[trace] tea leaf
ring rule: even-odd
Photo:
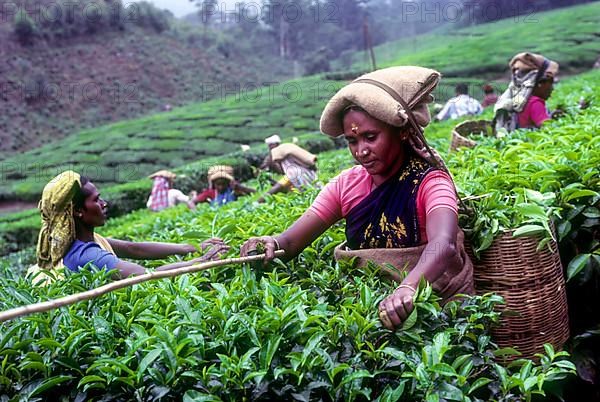
[[[590,259],[591,254],[587,253],[588,254],[580,254],[575,257],[569,264],[567,270],[567,281],[569,281],[575,277],[580,272],[585,268],[588,263]]]
[[[546,230],[543,226],[535,225],[532,224],[528,225],[524,225],[520,227],[513,232],[513,237],[535,236],[545,232]]]

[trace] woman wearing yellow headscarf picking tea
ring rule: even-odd
[[[39,206],[41,212],[42,224],[37,243],[37,265],[30,269],[29,273],[35,275],[34,281],[49,278],[42,272],[38,274],[40,269],[58,271],[57,277],[64,267],[73,272],[89,264],[110,270],[116,269],[122,277],[145,273],[144,267],[121,258],[142,259],[160,259],[173,255],[185,255],[199,251],[194,245],[153,242],[135,242],[106,238],[95,233],[95,229],[106,224],[108,203],[102,199],[98,190],[90,180],[72,171],[65,171],[53,179],[45,186]],[[195,261],[205,261],[217,257],[229,248],[219,239],[212,239],[202,243],[202,248],[213,247],[210,251]],[[167,270],[190,264],[181,262],[161,266],[156,270]]]

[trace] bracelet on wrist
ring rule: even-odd
[[[275,251],[279,250],[281,249],[280,245],[278,241],[274,236],[273,238],[274,242],[276,246],[276,250]]]
[[[416,289],[413,286],[405,284],[401,284],[394,290],[396,291],[402,288],[406,288],[409,289],[414,293],[416,293]]]

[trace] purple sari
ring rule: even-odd
[[[393,248],[414,247],[420,245],[421,239],[417,215],[416,200],[418,189],[426,174],[435,169],[429,163],[410,152],[409,156],[397,173],[375,189],[364,199],[350,211],[346,217],[346,230],[347,246],[351,249],[386,248]]]

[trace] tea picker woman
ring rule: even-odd
[[[262,243],[266,250],[266,259],[272,259],[275,250],[284,249],[288,259],[293,258],[338,220],[346,219],[346,242],[334,250],[337,259],[357,258],[358,265],[365,265],[368,259],[382,265],[388,262],[401,271],[406,265],[406,278],[397,271],[382,268],[382,273],[400,284],[397,289],[380,303],[379,310],[383,324],[390,329],[401,324],[412,310],[413,297],[420,280],[423,276],[446,301],[458,293],[473,293],[472,264],[465,252],[462,232],[458,226],[457,198],[453,182],[442,161],[427,144],[423,135],[423,129],[431,120],[427,105],[433,99],[430,94],[440,80],[440,74],[434,70],[418,67],[392,67],[363,75],[339,91],[327,104],[322,114],[320,125],[322,132],[333,137],[343,135],[348,143],[348,147],[358,165],[344,171],[328,183],[305,213],[281,235],[250,238],[242,247],[241,254],[246,255]]]
[[[234,176],[234,170],[232,166],[226,165],[214,165],[209,168],[207,174],[207,180],[210,187],[192,198],[194,203],[209,202],[214,206],[221,206],[233,201],[237,200],[238,197],[248,195],[257,191],[252,188],[246,187],[237,181]]]
[[[560,117],[564,112],[558,109],[551,113],[547,110],[546,103],[553,91],[553,86],[559,71],[559,64],[536,53],[523,52],[514,56],[509,63],[511,71],[511,81],[508,88],[500,97],[494,107],[496,130],[503,128],[509,131],[519,128],[537,129],[547,120]]]
[[[106,238],[95,233],[95,229],[105,224],[107,217],[107,204],[101,197],[97,189],[89,179],[71,171],[65,171],[50,181],[44,188],[39,206],[41,212],[42,224],[37,243],[37,264],[29,269],[28,274],[34,274],[33,282],[50,278],[42,272],[38,273],[39,269],[60,270],[66,267],[69,271],[76,271],[90,263],[99,268],[117,269],[121,277],[145,273],[145,269],[141,265],[123,260],[122,258],[141,259],[160,259],[173,255],[185,255],[199,251],[192,245],[155,242],[135,242]],[[211,239],[201,244],[201,248],[212,248],[207,254],[191,261],[200,262],[219,257],[221,253],[226,252],[228,248],[220,239]],[[156,270],[175,269],[191,262],[179,262],[160,266]]]
[[[177,176],[173,172],[166,170],[159,170],[148,177],[153,181],[151,193],[147,201],[146,206],[152,211],[157,212],[170,207],[176,206],[177,204],[184,203],[191,209],[195,209],[195,205],[190,196],[184,194],[180,190],[173,188],[173,183]]]
[[[281,139],[277,134],[264,139],[269,148],[269,154],[261,166],[261,168],[268,168],[278,173],[285,174],[282,178],[273,184],[273,186],[268,190],[267,194],[271,195],[283,192],[287,192],[293,189],[301,191],[305,188],[314,185],[317,178],[316,165],[317,156],[293,143],[281,143]],[[265,196],[258,198],[258,202],[265,202]]]

